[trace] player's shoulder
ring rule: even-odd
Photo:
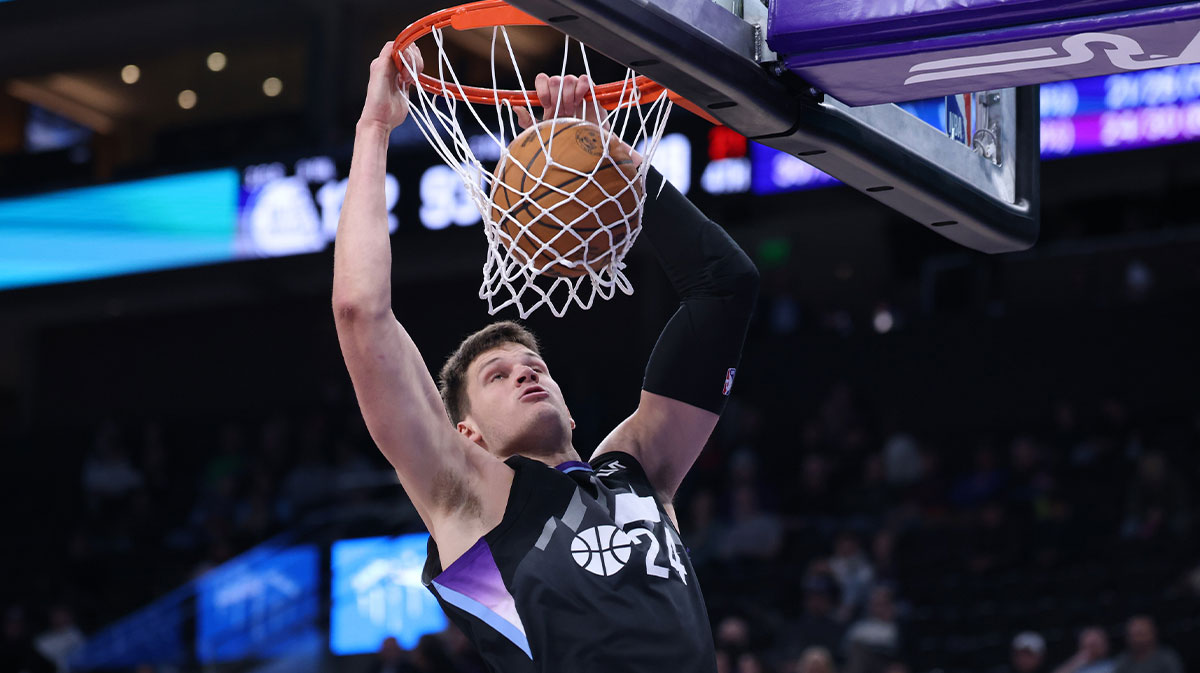
[[[630,489],[635,495],[652,497],[678,530],[678,524],[674,509],[669,496],[659,491],[650,479],[640,462],[633,454],[621,451],[612,450],[592,457],[589,462],[595,471],[596,477],[602,482],[619,490]]]
[[[617,450],[609,450],[594,456],[588,461],[598,478],[615,478],[625,480],[634,480],[649,483],[648,478],[643,467],[636,457],[630,453]]]

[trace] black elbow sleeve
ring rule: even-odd
[[[689,201],[668,183],[658,191],[663,178],[652,170],[648,188],[651,197],[645,212],[644,233],[680,298],[681,304],[662,332],[647,365],[643,389],[717,413],[722,411],[732,386],[759,287],[759,274],[752,261],[723,229],[709,220]]]

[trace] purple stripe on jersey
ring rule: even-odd
[[[437,590],[438,595],[446,602],[457,607],[474,616],[498,632],[519,648],[532,660],[532,654],[525,634],[485,606],[467,596],[442,585],[435,580],[432,584]]]
[[[593,468],[587,463],[579,461],[567,461],[556,466],[556,469],[564,473],[568,473],[579,470],[593,471]]]
[[[435,583],[470,598],[485,607],[524,635],[525,629],[515,607],[515,600],[505,585],[496,563],[484,538],[480,538],[469,550],[456,560],[435,579]]]

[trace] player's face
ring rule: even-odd
[[[467,390],[470,410],[460,427],[466,426],[479,433],[487,450],[502,457],[514,454],[531,455],[557,453],[569,445],[571,431],[574,426],[560,389],[550,374],[546,363],[528,348],[518,344],[506,344],[485,352],[475,359],[468,368]]]

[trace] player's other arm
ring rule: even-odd
[[[461,513],[478,512],[485,481],[496,481],[509,468],[457,433],[449,422],[436,387],[417,348],[393,314],[391,296],[391,252],[384,192],[388,141],[391,130],[407,117],[407,102],[401,91],[411,78],[399,73],[390,58],[390,42],[372,64],[366,104],[357,127],[350,174],[335,244],[333,292],[333,309],[340,344],[366,424],[376,444],[396,469],[403,486],[429,529],[438,540],[437,523]],[[420,55],[414,49],[408,56],[419,64]]]
[[[757,295],[758,273],[750,259],[718,225],[714,224],[670,184],[664,185],[662,175],[652,169],[646,188],[649,194],[643,218],[643,237],[649,241],[680,298],[680,307],[663,331],[649,361],[638,409],[602,442],[595,455],[614,450],[626,451],[636,456],[670,512],[670,500],[712,432],[728,394],[726,383],[739,361],[747,327]],[[590,84],[586,77],[549,77],[543,73],[534,80],[544,117],[573,116],[600,123],[600,111],[589,96]],[[531,110],[516,109],[521,127],[527,128],[535,121]]]
[[[727,399],[758,293],[759,275],[752,261],[722,228],[711,221],[653,169],[647,182],[647,202],[643,218],[643,233],[680,298],[680,306],[664,328],[648,362],[639,407],[600,445],[597,454],[612,450],[629,451],[639,460],[664,503],[668,503],[710,436]]]

